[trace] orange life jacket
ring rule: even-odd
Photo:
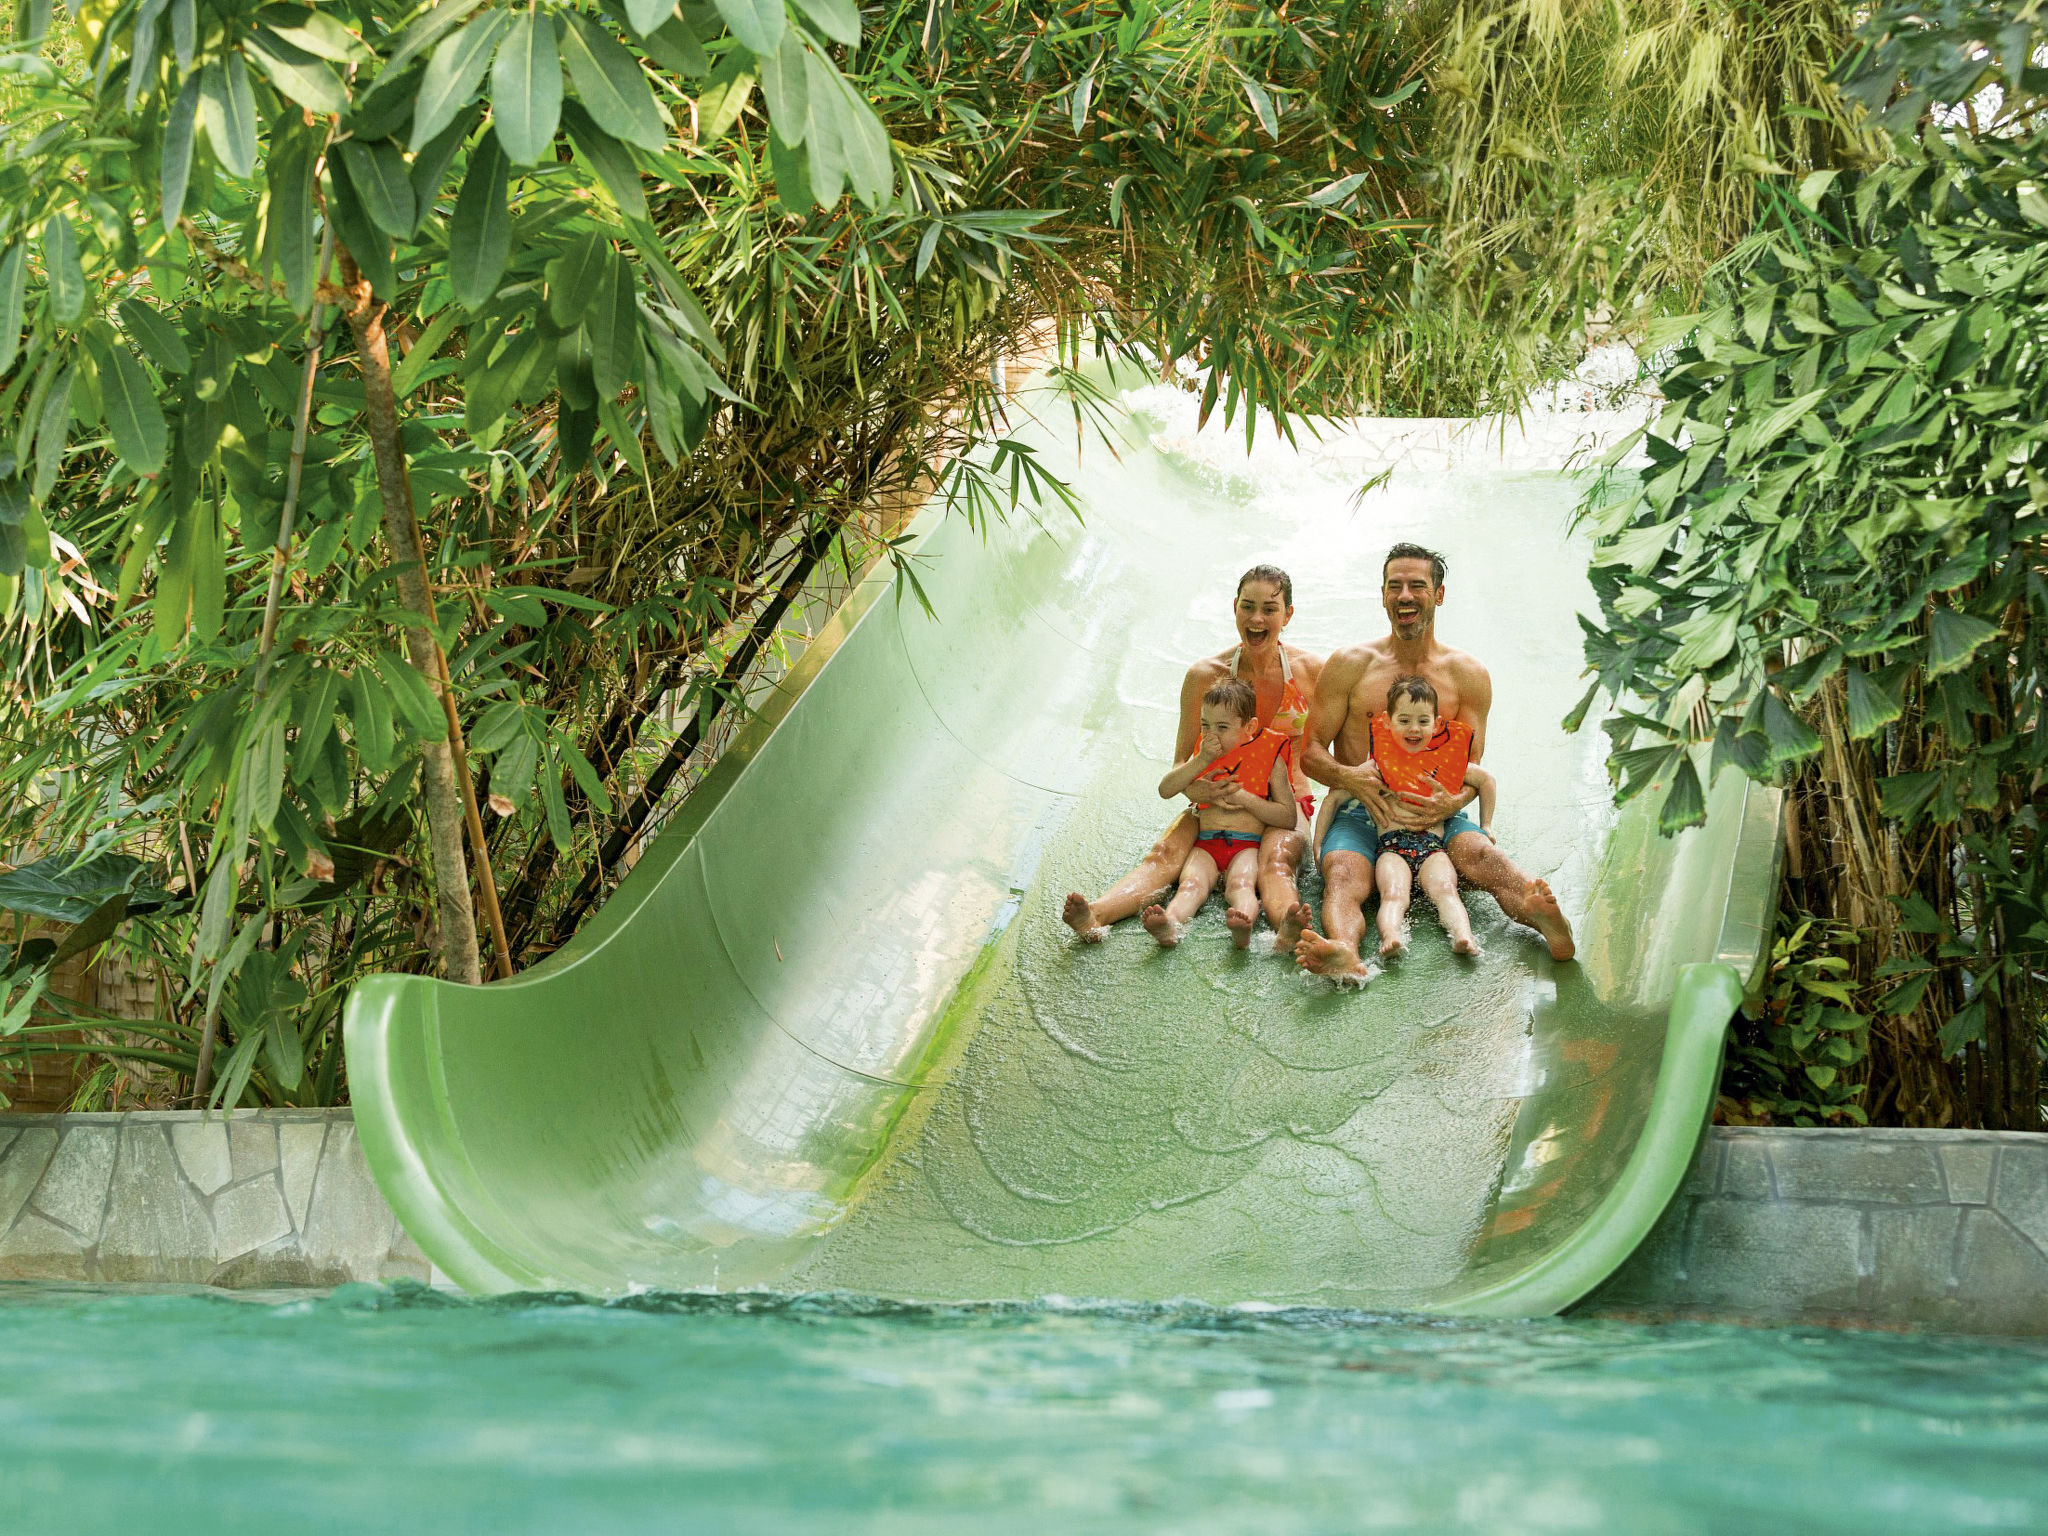
[[[1472,728],[1464,722],[1439,718],[1438,726],[1423,750],[1411,752],[1396,736],[1389,716],[1378,712],[1371,718],[1371,755],[1385,784],[1397,791],[1427,796],[1438,786],[1455,795],[1464,787],[1465,772],[1470,762]]]
[[[1261,800],[1269,799],[1271,774],[1275,762],[1282,759],[1290,747],[1290,738],[1268,727],[1240,746],[1219,756],[1199,777],[1203,780],[1220,782],[1233,781],[1250,794]]]
[[[1284,644],[1279,651],[1282,675],[1281,694],[1271,717],[1265,721],[1266,728],[1283,736],[1281,760],[1287,764],[1290,780],[1297,795],[1305,798],[1313,794],[1313,789],[1301,771],[1294,748],[1295,739],[1305,727],[1311,713],[1311,701],[1302,692],[1294,678]],[[1241,646],[1230,660],[1229,674],[1240,678],[1244,650]],[[1263,799],[1269,791],[1263,780],[1255,791]]]

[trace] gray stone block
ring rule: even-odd
[[[301,1245],[313,1264],[345,1267],[352,1278],[374,1279],[390,1247],[392,1214],[372,1178],[352,1125],[331,1125],[319,1163]]]
[[[210,1196],[227,1184],[232,1176],[227,1126],[224,1120],[214,1117],[201,1121],[174,1124],[169,1128],[171,1140],[178,1162],[189,1182],[200,1194]]]
[[[1954,1310],[1949,1298],[1959,1229],[1964,1213],[1963,1208],[1946,1205],[1878,1209],[1870,1212],[1873,1243],[1873,1277],[1871,1305],[1877,1319],[1892,1322],[1938,1322],[1946,1320]]]
[[[1837,1202],[1852,1201],[1888,1204],[1946,1203],[1946,1189],[1934,1147],[1926,1139],[1898,1140],[1849,1132],[1783,1133],[1771,1143],[1771,1159],[1778,1194],[1782,1199]]]
[[[284,1121],[277,1127],[282,1185],[294,1229],[303,1233],[306,1227],[312,1191],[327,1130],[325,1120]]]
[[[57,1150],[58,1136],[54,1127],[36,1127],[17,1132],[0,1161],[0,1232],[4,1232],[15,1221]]]
[[[0,1243],[0,1279],[55,1280],[84,1280],[89,1278],[86,1245],[72,1230],[41,1218],[32,1210],[23,1212]]]
[[[115,1164],[120,1131],[113,1125],[71,1123],[61,1127],[56,1152],[31,1198],[31,1208],[77,1233],[88,1247],[98,1238],[108,1202],[109,1183]]]
[[[244,1112],[230,1121],[228,1127],[232,1180],[237,1183],[277,1169],[279,1165],[278,1126],[270,1120],[258,1118],[256,1112]]]
[[[1718,1191],[1725,1198],[1741,1200],[1771,1200],[1777,1196],[1773,1183],[1769,1145],[1764,1138],[1756,1136],[1730,1136],[1726,1138],[1725,1155]]]
[[[279,1185],[273,1176],[262,1176],[249,1182],[234,1185],[215,1196],[211,1209],[216,1259],[226,1261],[291,1235],[293,1229]]]
[[[1721,1307],[1756,1315],[1792,1317],[1804,1314],[1839,1315],[1860,1305],[1864,1266],[1862,1211],[1842,1206],[1715,1200],[1695,1205],[1685,1281],[1675,1299],[1686,1305]]]
[[[1996,1147],[1987,1141],[1958,1140],[1938,1145],[1938,1154],[1945,1173],[1950,1201],[1960,1205],[1981,1205],[1990,1203],[1993,1170]]]
[[[2048,1255],[2048,1137],[2036,1137],[2021,1143],[2015,1138],[2001,1142],[1992,1198],[1993,1207],[2040,1251]]]
[[[204,1203],[184,1179],[175,1161],[164,1124],[134,1123],[123,1128],[115,1181],[121,1197],[112,1204],[98,1250],[95,1278],[119,1281],[180,1282],[204,1283],[214,1271],[214,1234]]]
[[[1695,1203],[1688,1191],[1682,1190],[1642,1244],[1598,1290],[1591,1301],[1599,1307],[1631,1307],[1667,1301],[1681,1290],[1685,1279],[1686,1239]]]
[[[1958,1283],[1955,1293],[1965,1325],[1973,1332],[2048,1334],[2048,1259],[1994,1211],[1978,1208],[1963,1212],[1963,1229],[1957,1257]]]

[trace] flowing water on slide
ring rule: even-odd
[[[1613,816],[1598,730],[1567,737],[1558,726],[1583,687],[1577,610],[1590,607],[1585,548],[1566,531],[1582,482],[1555,475],[1408,474],[1360,499],[1356,464],[1270,444],[1246,458],[1238,441],[1193,432],[1184,396],[1139,390],[1129,450],[1085,449],[1085,519],[1039,545],[1037,557],[1063,563],[1056,607],[1037,607],[1024,631],[980,638],[989,645],[1080,644],[1097,663],[1073,699],[1074,735],[1045,745],[1041,776],[1064,791],[1032,840],[1037,868],[1013,874],[1014,913],[956,1000],[947,1051],[846,1218],[792,1282],[907,1297],[1096,1295],[1388,1306],[1427,1297],[1460,1273],[1501,1177],[1510,1132],[1531,1071],[1531,1020],[1559,994],[1608,993],[1598,940],[1579,966],[1555,966],[1533,934],[1508,924],[1489,897],[1468,896],[1485,956],[1454,957],[1426,899],[1416,898],[1411,951],[1360,992],[1301,975],[1262,931],[1249,953],[1232,949],[1215,897],[1175,951],[1162,951],[1134,921],[1094,948],[1077,945],[1057,918],[1066,891],[1098,891],[1139,857],[1173,814],[1155,788],[1170,759],[1180,681],[1189,661],[1231,643],[1230,606],[1239,572],[1269,560],[1293,573],[1298,612],[1287,639],[1318,653],[1386,631],[1377,593],[1385,548],[1407,538],[1444,551],[1450,567],[1439,637],[1482,658],[1495,680],[1485,759],[1500,781],[1499,840],[1527,871],[1549,878],[1570,914],[1583,915]]]

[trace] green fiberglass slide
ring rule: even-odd
[[[1559,730],[1581,687],[1577,611],[1591,607],[1584,549],[1567,535],[1577,483],[1550,474],[1406,473],[1362,498],[1343,455],[1195,432],[1184,396],[1139,389],[1117,451],[1049,429],[1034,436],[1083,501],[982,529],[930,510],[914,532],[928,611],[875,577],[834,618],[605,907],[564,950],[518,978],[473,989],[394,975],[361,983],[349,1004],[346,1047],[357,1122],[373,1171],[414,1239],[445,1273],[470,1290],[776,1287],[939,1299],[1088,1296],[1533,1314],[1568,1306],[1612,1272],[1658,1217],[1694,1152],[1717,1081],[1723,1033],[1766,934],[1776,846],[1776,802],[1731,774],[1712,789],[1707,826],[1661,840],[1644,799],[1617,812],[1605,782],[1603,733]],[[1158,797],[1186,663],[1228,645],[1235,577],[1254,562],[1277,561],[1296,579],[1295,642],[1320,652],[1385,630],[1376,595],[1383,550],[1404,538],[1442,548],[1451,566],[1438,634],[1486,661],[1496,684],[1486,761],[1501,782],[1500,841],[1524,867],[1549,879],[1579,927],[1579,960],[1560,965],[1481,895],[1470,901],[1485,955],[1459,960],[1420,899],[1411,953],[1359,992],[1301,975],[1262,938],[1235,952],[1214,902],[1171,953],[1129,923],[1095,948],[1076,945],[1056,914],[1066,891],[1099,889],[1141,855],[1172,814]]]

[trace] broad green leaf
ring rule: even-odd
[[[124,99],[125,109],[132,113],[138,104],[145,87],[154,83],[157,76],[158,25],[167,0],[144,0],[137,12],[130,43],[130,64]]]
[[[798,10],[829,39],[850,48],[857,46],[860,39],[860,21],[858,9],[853,0],[795,0]]]
[[[492,70],[492,106],[497,134],[504,152],[514,165],[537,164],[555,140],[563,95],[555,17],[531,10],[513,17],[498,48]]]
[[[624,0],[624,12],[634,31],[643,37],[654,32],[676,13],[677,0]]]
[[[420,383],[439,352],[463,317],[459,307],[449,306],[442,309],[392,372],[392,388],[397,399],[402,400]]]
[[[396,75],[421,54],[438,43],[445,34],[476,9],[481,0],[443,0],[405,27],[379,79]]]
[[[48,219],[43,232],[43,250],[52,316],[61,324],[69,325],[77,321],[82,313],[86,294],[85,281],[71,224],[65,216],[58,214]]]
[[[325,183],[328,212],[339,240],[378,296],[387,297],[396,294],[398,282],[391,256],[391,242],[370,219],[362,207],[352,182],[341,161],[334,159],[329,162]]]
[[[151,305],[132,297],[118,306],[122,327],[150,359],[168,373],[181,374],[190,370],[191,356],[182,336]]]
[[[167,448],[167,431],[164,417],[145,370],[125,348],[114,346],[94,347],[103,407],[116,452],[124,463],[139,475],[152,476],[163,469]]]
[[[627,220],[644,223],[649,215],[640,171],[628,147],[599,128],[578,101],[571,99],[563,103],[562,120],[577,150]]]
[[[758,57],[772,56],[779,49],[785,28],[784,0],[715,0],[717,11],[741,46]]]
[[[1270,94],[1249,75],[1240,73],[1240,82],[1247,100],[1260,124],[1270,139],[1277,142],[1279,138],[1277,116]]]
[[[408,174],[414,197],[416,226],[435,208],[450,166],[482,116],[483,109],[481,103],[473,103],[460,113],[454,121],[415,155]]]
[[[494,132],[484,135],[471,157],[449,231],[450,281],[457,302],[472,311],[482,308],[494,294],[508,258],[510,246],[510,219],[507,205],[508,165]]]
[[[613,253],[604,269],[597,298],[590,308],[585,323],[591,339],[593,372],[600,401],[613,401],[635,376],[640,350],[637,285],[630,265],[623,256]]]
[[[36,428],[34,471],[31,495],[38,504],[44,502],[55,485],[69,433],[71,418],[71,398],[75,370],[68,366],[59,373],[44,400]]]
[[[769,109],[771,128],[787,147],[796,148],[802,146],[807,131],[809,66],[807,49],[800,34],[793,29],[785,33],[781,48],[773,55],[760,58],[760,84]]]
[[[174,57],[179,75],[184,76],[191,72],[197,40],[197,20],[195,0],[170,0],[169,10]]]
[[[376,658],[375,666],[387,687],[389,697],[413,733],[423,740],[438,740],[446,736],[446,717],[434,687],[422,673],[401,656],[386,655]]]
[[[829,209],[836,205],[843,191],[847,173],[847,141],[852,135],[833,65],[812,51],[806,50],[808,73],[808,116],[805,132],[812,198],[819,206]]]
[[[727,132],[745,108],[756,81],[754,73],[743,66],[741,54],[729,50],[718,62],[705,89],[698,95],[698,127],[699,145],[712,145]]]
[[[1986,1038],[1986,1006],[1984,998],[1980,995],[1951,1017],[1938,1033],[1938,1038],[1945,1056],[1952,1057],[1958,1055],[1969,1045],[1983,1043]]]
[[[658,153],[666,144],[666,128],[642,68],[616,39],[584,14],[567,12],[568,26],[563,38],[562,56],[582,104],[601,129],[624,142]]]
[[[1660,810],[1659,831],[1667,836],[1686,828],[1702,824],[1706,817],[1705,796],[1697,770],[1689,754],[1681,754],[1678,759],[1671,787]]]
[[[281,37],[267,27],[258,27],[242,45],[282,95],[319,115],[341,114],[348,106],[347,91],[331,64]]]
[[[1886,726],[1898,720],[1903,714],[1903,703],[1864,668],[1850,666],[1846,675],[1846,693],[1849,735],[1856,740],[1865,740],[1874,736]]]
[[[1937,678],[1959,670],[1968,664],[1978,651],[2000,634],[1996,625],[1946,606],[1936,606],[1933,611],[1929,626],[1926,668],[1928,677]]]
[[[1357,172],[1332,182],[1310,195],[1308,201],[1318,206],[1332,206],[1349,198],[1368,178],[1365,172]]]
[[[476,91],[510,20],[508,13],[493,8],[442,41],[432,55],[422,77],[414,107],[411,146],[416,151],[421,150],[450,124]]]
[[[333,17],[318,10],[310,10],[298,21],[288,24],[272,19],[269,23],[270,30],[286,42],[313,56],[342,64],[366,64],[374,61],[376,55]],[[265,16],[273,18],[279,13],[270,10]]]
[[[700,41],[681,16],[673,15],[641,39],[641,49],[664,68],[678,75],[692,79],[701,78],[711,73],[711,62]]]
[[[871,209],[879,209],[887,200],[893,187],[893,167],[890,142],[885,127],[867,100],[833,68],[831,74],[841,101],[839,120],[847,135],[841,144],[848,178],[858,198]]]
[[[312,176],[316,150],[304,134],[294,134],[273,139],[268,169],[269,201],[265,232],[265,258],[278,273],[293,311],[304,316],[311,307],[315,287],[317,254],[314,221]]]
[[[0,259],[0,376],[11,369],[19,350],[22,335],[26,272],[25,247],[17,240]]]
[[[600,234],[591,234],[563,250],[546,268],[549,318],[564,331],[572,329],[595,301],[613,254],[608,241]]]
[[[1761,728],[1769,748],[1771,763],[1782,766],[1803,760],[1821,750],[1821,738],[1806,723],[1788,709],[1773,689],[1765,688],[1761,698]]]
[[[244,61],[240,52],[230,52],[224,63],[209,64],[201,73],[200,120],[221,166],[231,175],[243,180],[250,176],[256,164],[257,142],[256,108]]]
[[[387,140],[366,144],[350,139],[339,146],[342,167],[370,221],[393,238],[407,237],[418,224],[407,164],[398,148]]]

